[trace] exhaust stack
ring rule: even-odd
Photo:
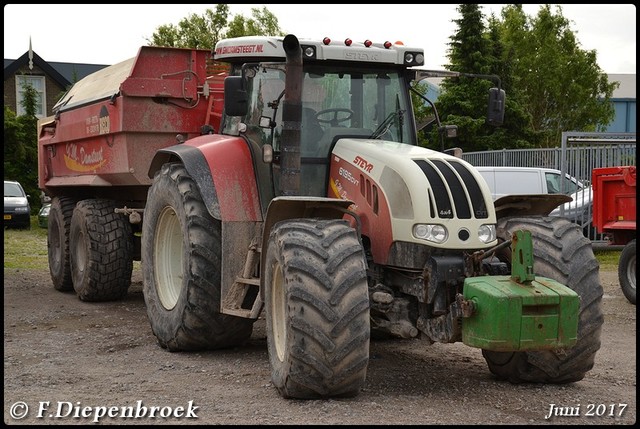
[[[294,196],[299,194],[300,186],[300,148],[302,107],[301,101],[303,77],[302,66],[302,51],[298,39],[295,35],[289,34],[283,39],[283,46],[286,56],[285,97],[283,103],[283,125],[281,145],[281,170],[280,191],[283,196]]]

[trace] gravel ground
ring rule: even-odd
[[[139,268],[134,271],[134,283],[123,301],[97,304],[81,302],[73,293],[62,293],[53,289],[47,270],[4,269],[4,424],[209,424],[324,424],[328,425],[437,424],[633,424],[636,420],[636,308],[622,296],[615,271],[600,272],[605,293],[603,304],[605,319],[601,345],[594,367],[582,381],[566,385],[511,384],[493,379],[479,350],[460,344],[432,344],[417,340],[394,340],[372,341],[366,385],[360,395],[351,399],[302,401],[282,399],[271,384],[264,320],[257,320],[250,342],[245,346],[224,351],[192,353],[170,353],[157,345],[146,316]],[[559,410],[563,415],[546,418],[552,410]]]

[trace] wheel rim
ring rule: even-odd
[[[634,255],[629,261],[626,272],[628,281],[633,290],[635,291],[636,287],[636,258]]]
[[[75,250],[73,260],[75,266],[75,270],[81,279],[86,267],[87,256],[86,252],[85,243],[85,237],[84,232],[80,231],[75,242]]]
[[[60,230],[57,222],[49,222],[48,228],[49,246],[49,254],[51,258],[51,265],[56,267],[60,266],[62,257]]]
[[[174,308],[177,302],[181,292],[183,275],[182,269],[183,265],[183,238],[180,223],[176,212],[170,207],[165,207],[160,213],[155,234],[154,246],[153,250],[154,254],[154,274],[157,294],[162,305],[165,309],[170,310]]]
[[[275,347],[278,359],[282,362],[284,359],[284,354],[286,337],[285,322],[285,305],[284,282],[282,268],[279,263],[274,263],[273,272],[272,284],[270,285],[271,289],[271,310],[272,336],[272,340]]]

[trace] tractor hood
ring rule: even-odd
[[[444,243],[425,243],[436,247],[464,249],[485,248],[496,243],[495,239],[485,244],[477,234],[482,225],[496,225],[496,215],[489,187],[481,176],[470,164],[459,158],[428,149],[395,142],[370,139],[343,138],[338,141],[332,153],[332,160],[337,166],[332,172],[330,187],[338,185],[343,192],[333,192],[342,197],[357,198],[358,192],[366,197],[368,182],[377,187],[372,192],[379,195],[379,211],[388,210],[393,241],[423,242],[415,234],[416,225],[441,225],[445,227],[448,237]],[[361,206],[362,216],[368,216]]]

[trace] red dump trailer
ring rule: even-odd
[[[621,254],[618,268],[620,285],[626,297],[632,304],[636,304],[636,166],[625,166],[623,167],[610,167],[593,169],[592,174],[593,202],[593,224],[599,233],[606,234],[611,245],[625,245]]]
[[[73,276],[81,290],[76,290],[82,299],[91,300],[113,299],[125,293],[130,283],[133,260],[140,260],[140,226],[147,196],[152,180],[148,175],[151,162],[158,151],[196,136],[218,132],[222,113],[223,84],[227,69],[214,64],[209,50],[151,47],[143,46],[136,57],[105,68],[77,82],[54,107],[54,116],[39,121],[38,164],[39,186],[52,200],[48,229],[49,263],[54,286],[60,290],[73,290]],[[74,243],[72,252],[86,252],[86,267],[70,266],[70,242]],[[98,240],[101,255],[93,255],[90,240]],[[91,269],[106,260],[115,262],[98,270]],[[89,283],[104,285],[98,288],[90,287]],[[77,219],[72,219],[77,205]]]

